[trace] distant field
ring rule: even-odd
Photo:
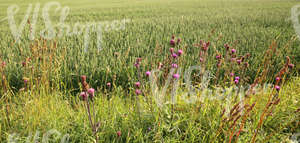
[[[53,27],[54,37],[47,39],[41,37],[39,33],[47,27],[41,13],[45,4],[49,4],[50,0],[0,0],[0,65],[0,116],[0,142],[7,141],[7,136],[12,133],[19,133],[21,137],[21,142],[25,142],[28,134],[37,131],[45,132],[54,128],[65,134],[70,134],[71,142],[95,142],[95,136],[99,137],[99,142],[235,142],[265,142],[289,141],[292,135],[299,132],[299,100],[300,42],[297,36],[291,20],[291,8],[300,3],[298,0],[61,0],[53,1],[64,7],[69,7],[70,11],[63,23],[71,27],[70,31],[73,32],[77,22],[84,26],[90,23],[105,23],[110,26],[111,30],[106,30],[103,26],[100,43],[102,50],[98,50],[99,45],[97,31],[91,32],[87,49],[85,43],[85,29],[78,35],[64,33],[59,36],[59,27]],[[266,93],[260,92],[245,96],[245,101],[249,115],[227,119],[219,115],[227,107],[223,104],[229,102],[230,109],[240,104],[237,99],[221,100],[216,101],[206,100],[192,104],[180,103],[174,106],[169,103],[164,104],[164,110],[152,105],[154,93],[145,72],[157,69],[162,62],[165,75],[170,69],[180,67],[183,74],[190,66],[201,66],[203,70],[211,73],[212,79],[208,84],[208,89],[227,88],[232,86],[261,85],[269,83],[279,86],[267,89]],[[86,75],[89,85],[95,88],[97,92],[95,101],[97,116],[101,123],[100,131],[96,136],[88,124],[84,106],[77,96],[85,88],[80,75]],[[23,21],[25,26],[17,43],[10,26],[8,8],[14,4],[20,9],[14,16],[18,29],[26,13],[28,7],[31,3],[33,12],[38,2],[40,5],[35,26],[32,12],[27,20]],[[53,26],[59,24],[62,13],[53,6],[48,10],[50,21]],[[188,89],[181,73],[179,80],[178,96],[186,95]],[[192,73],[192,86],[200,88],[202,74]],[[121,29],[112,26],[111,22],[127,20]],[[170,51],[172,47],[183,52],[182,56],[174,57]],[[180,45],[172,46],[172,35],[181,39]],[[159,89],[167,81],[167,75],[159,79]],[[248,57],[242,63],[244,67],[237,64],[236,60]],[[32,40],[30,34],[34,25],[36,29]],[[243,129],[238,138],[235,133],[239,128]],[[211,42],[206,51],[203,42]],[[170,86],[167,90],[166,97],[172,94]],[[274,103],[277,99],[282,99],[278,105]],[[140,57],[141,65],[135,65]],[[142,86],[135,85],[137,81],[141,82]],[[218,98],[218,93],[213,92],[214,97]],[[250,110],[250,106],[255,103],[255,107]],[[233,119],[237,119],[237,124],[233,123]],[[202,56],[207,54],[203,62]],[[171,63],[176,61],[176,67]],[[142,89],[141,94],[136,89]],[[121,135],[116,131],[123,131]],[[268,107],[271,102],[274,106]],[[226,43],[229,47],[226,51]],[[237,112],[242,109],[236,108]],[[175,79],[174,74],[171,78]]]
[[[197,64],[197,48],[191,46],[201,40],[210,41],[215,45],[217,49],[222,49],[225,42],[239,50],[237,51],[242,55],[248,52],[252,55],[250,63],[252,66],[249,72],[253,79],[260,62],[262,61],[264,51],[270,46],[272,41],[276,39],[279,51],[285,52],[283,56],[288,55],[292,57],[293,61],[299,61],[299,40],[291,42],[288,50],[283,50],[285,45],[289,43],[295,34],[291,21],[289,21],[291,7],[297,4],[297,1],[247,0],[174,0],[150,0],[94,1],[90,0],[86,1],[78,1],[62,1],[61,6],[70,6],[70,12],[66,20],[67,24],[73,25],[77,22],[85,23],[102,21],[121,20],[125,18],[132,20],[126,26],[125,30],[105,32],[103,35],[102,45],[103,49],[100,53],[95,53],[90,56],[85,56],[82,52],[84,48],[83,41],[83,35],[58,38],[54,38],[58,43],[61,50],[68,49],[65,57],[64,72],[62,76],[70,83],[73,74],[77,75],[86,74],[98,79],[97,85],[103,84],[115,74],[119,77],[134,77],[131,73],[126,71],[130,70],[133,66],[133,62],[136,57],[143,57],[149,63],[156,63],[162,60],[163,56],[155,54],[155,47],[159,46],[164,54],[168,51],[169,40],[172,34],[183,39],[182,46],[186,46],[186,52],[190,55],[185,57],[186,60],[184,65],[188,66]],[[8,28],[8,21],[1,21],[1,31],[0,35],[1,57],[4,59],[12,59],[11,62],[21,62],[29,53],[29,46],[32,41],[28,40],[28,24],[21,37],[22,42],[19,44],[13,44],[13,37]],[[1,12],[0,17],[6,17],[6,8],[12,4],[17,4],[20,6],[19,19],[19,24],[28,6],[27,4],[32,3],[34,8],[36,1],[27,1],[20,3],[9,1],[1,2],[0,9]],[[47,1],[42,1],[37,27],[44,29],[45,25],[41,15],[42,8]],[[59,23],[58,17],[60,15],[53,12],[54,6],[50,12],[51,23]],[[118,84],[127,86],[128,82],[126,79],[121,79]],[[90,46],[91,47],[96,47],[95,33]],[[123,55],[118,58],[114,58],[114,52]],[[10,77],[20,76],[15,73]],[[221,35],[220,41],[215,40]],[[18,54],[22,48],[22,55]],[[280,55],[276,61],[280,62]],[[213,65],[209,65],[210,68],[214,69]],[[274,73],[276,70],[276,65],[274,65]],[[212,60],[214,56],[209,57]],[[41,31],[37,30],[36,34]],[[213,35],[210,31],[214,31]]]

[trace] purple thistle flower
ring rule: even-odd
[[[107,85],[107,87],[111,87],[111,83],[109,82],[105,85]]]
[[[135,85],[138,89],[140,86],[140,82],[136,82]]]
[[[28,80],[26,79],[24,79],[24,83],[27,84],[28,82]]]
[[[174,48],[170,48],[170,52],[173,53],[174,53]]]
[[[175,45],[175,40],[173,39],[170,40],[170,45],[174,47]]]
[[[139,63],[136,63],[133,65],[137,68],[139,68],[140,64],[139,66]]]
[[[237,63],[240,65],[241,64],[241,60],[237,60]]]
[[[95,97],[94,96],[95,90],[94,88],[89,88],[91,89],[87,89],[89,90],[87,91],[91,98]]]
[[[234,73],[230,73],[230,76],[233,77],[234,75]]]
[[[146,77],[147,75],[149,77],[151,74],[150,70],[149,72],[148,70],[146,73]]]
[[[280,86],[276,85],[275,88],[277,91],[280,91]]]
[[[276,77],[276,81],[280,81],[280,77]]]
[[[175,79],[179,79],[180,75],[178,74],[174,74],[171,76]]]
[[[288,64],[288,67],[292,69],[294,68],[294,64]]]
[[[180,48],[180,50],[178,50],[177,54],[179,55],[177,56],[181,56],[183,53],[183,52]]]
[[[121,131],[117,131],[117,136],[120,137],[121,135]]]
[[[234,80],[235,84],[238,84],[239,82],[239,80]]]
[[[231,52],[233,55],[236,51],[236,49],[232,49]]]
[[[172,68],[177,68],[179,66],[176,64],[172,64]]]
[[[220,59],[221,57],[221,55],[217,55],[216,58],[216,59]]]
[[[203,58],[200,58],[200,62],[203,62]]]
[[[85,92],[81,92],[80,95],[80,97],[84,100],[86,100],[88,96]]]
[[[241,78],[237,76],[236,78],[235,76],[235,80],[239,80]]]
[[[236,58],[231,58],[231,62],[235,62],[236,60]]]
[[[173,58],[177,58],[179,56],[175,53],[173,53],[172,56]]]
[[[136,95],[140,95],[142,93],[141,90],[137,89],[135,91]]]

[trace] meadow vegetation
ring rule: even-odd
[[[0,82],[0,142],[7,142],[13,134],[19,142],[34,141],[42,142],[44,134],[53,128],[60,133],[51,136],[52,142],[60,142],[63,135],[69,134],[69,142],[289,142],[294,135],[300,132],[299,124],[300,114],[300,80],[299,76],[300,58],[299,40],[294,30],[290,17],[290,8],[299,3],[295,0],[153,0],[101,0],[96,2],[92,0],[57,1],[62,5],[70,7],[70,12],[65,22],[73,27],[75,22],[85,23],[98,21],[129,20],[123,29],[103,31],[101,50],[97,50],[97,33],[91,33],[89,49],[84,51],[84,35],[65,35],[51,39],[42,38],[38,32],[46,27],[43,18],[39,17],[36,26],[35,38],[31,41],[30,34],[34,25],[32,20],[27,20],[19,42],[15,41],[6,19],[0,21]],[[0,20],[7,16],[6,9],[13,4],[19,5],[20,9],[15,16],[17,23],[21,23],[29,3],[35,4],[39,2],[41,7],[49,1],[26,0],[23,4],[10,1],[0,2]],[[59,23],[60,13],[50,10],[52,23]],[[196,68],[190,72],[191,67]]]

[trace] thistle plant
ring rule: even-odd
[[[93,102],[95,97],[95,90],[94,88],[90,88],[89,85],[86,80],[86,76],[84,75],[82,75],[81,78],[81,84],[83,89],[81,93],[80,92],[80,97],[84,102],[85,107],[87,114],[90,126],[92,130],[93,135],[95,138],[96,143],[98,142],[98,138],[97,133],[100,127],[100,122],[98,121],[96,121],[96,114],[95,107],[95,103]]]

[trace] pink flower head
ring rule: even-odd
[[[175,79],[179,79],[180,75],[178,74],[173,74],[173,76],[171,76]]]
[[[231,58],[231,62],[235,62],[236,60],[236,58]]]
[[[140,82],[136,82],[135,85],[138,89],[140,86]]]
[[[294,68],[294,64],[288,64],[288,67],[292,69]]]
[[[24,79],[24,84],[27,84],[28,82],[28,80],[26,79]]]
[[[178,56],[176,53],[172,53],[172,57],[175,58],[179,57]]]
[[[117,131],[117,136],[120,137],[121,135],[121,131]]]
[[[180,49],[180,51],[179,49],[177,53],[179,57],[180,56],[183,54],[183,50]]]
[[[280,81],[280,77],[276,77],[276,81]]]
[[[93,97],[94,97],[95,89],[93,88],[89,88],[91,89],[87,89],[89,90],[87,91],[90,96]]]
[[[235,76],[235,80],[239,80],[241,78],[237,76],[236,78]]]
[[[179,66],[176,64],[172,64],[172,68],[177,68]]]
[[[146,77],[147,75],[149,77],[151,74],[150,70],[149,72],[148,70],[146,73]]]
[[[232,49],[231,52],[232,54],[236,53],[236,49]]]
[[[80,95],[80,97],[84,100],[86,100],[88,96],[85,92],[81,92]]]
[[[234,75],[234,73],[230,73],[230,76],[233,77]]]
[[[200,62],[203,62],[203,58],[200,58]]]
[[[234,80],[235,84],[238,84],[239,82],[239,80]]]
[[[135,63],[134,65],[137,69],[138,68],[140,67],[139,63]]]
[[[240,65],[241,64],[241,60],[237,60],[237,63]]]
[[[216,58],[217,59],[221,59],[221,55],[217,55]]]
[[[107,85],[107,87],[111,87],[111,83],[109,82],[105,85]]]
[[[276,85],[275,88],[278,92],[280,90],[280,86]]]
[[[174,48],[170,48],[170,52],[173,53],[174,53]]]
[[[175,40],[173,39],[170,40],[170,45],[174,47],[175,45]]]
[[[137,89],[135,91],[136,95],[140,95],[142,93],[141,90]]]

